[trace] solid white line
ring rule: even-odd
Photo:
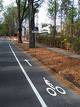
[[[29,66],[33,66],[29,63],[29,61],[25,59],[24,61],[28,63]]]
[[[14,56],[20,67],[27,80],[32,88],[32,90],[33,90],[35,94],[42,106],[43,107],[47,107],[47,106],[43,99],[39,93],[36,88],[32,82],[30,78],[24,69],[16,55],[12,48],[10,44],[9,45],[9,46]]]

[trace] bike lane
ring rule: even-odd
[[[20,68],[13,55],[10,49],[8,42],[5,40],[2,41],[1,39],[0,44],[0,107],[41,107],[41,104],[40,103],[33,92],[33,91],[30,86],[28,82],[24,76]]]
[[[17,56],[23,67],[32,81],[35,86],[40,94],[44,100],[48,107],[80,107],[80,96],[79,96],[73,92],[66,88],[62,86],[59,82],[55,81],[55,79],[53,79],[50,73],[46,72],[47,70],[43,68],[42,68],[40,64],[38,64],[38,62],[33,61],[31,56],[27,55],[26,55],[21,51],[17,49],[14,45],[12,45],[13,51],[14,49]],[[29,66],[29,64],[25,62],[25,59],[29,61],[29,63],[33,66]],[[53,94],[56,93],[55,95]]]

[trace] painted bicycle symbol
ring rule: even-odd
[[[63,95],[67,94],[66,93],[66,92],[62,87],[58,86],[55,86],[54,88],[53,84],[51,84],[49,80],[47,80],[44,76],[43,79],[44,81],[48,87],[47,86],[46,91],[52,96],[57,96],[57,92]]]

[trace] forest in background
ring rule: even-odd
[[[52,47],[57,47],[66,49],[80,53],[80,0],[76,0],[76,2],[75,4],[75,0],[48,0],[48,13],[49,17],[53,22],[50,26],[50,34],[46,34],[46,37],[44,33],[42,34],[38,34],[37,38],[37,42],[45,44]],[[1,2],[1,7],[0,5],[1,10],[3,10],[4,19],[0,24],[0,35],[13,35],[18,34],[18,42],[22,42],[22,24],[25,19],[29,20],[29,38],[31,42],[30,42],[32,46],[30,47],[35,47],[35,34],[32,33],[35,27],[35,21],[34,23],[35,17],[35,15],[38,11],[39,13],[39,8],[44,1],[44,0],[15,0],[16,6],[12,5],[8,7],[7,8],[5,12],[4,10],[6,9],[3,9],[2,0],[0,0]],[[60,24],[60,30],[57,30],[57,18],[59,18]],[[44,21],[43,27],[48,26]]]

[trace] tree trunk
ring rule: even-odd
[[[61,9],[61,34],[62,32],[62,14],[63,16],[62,11],[62,6]]]
[[[80,0],[78,0],[78,20],[80,20]]]
[[[74,0],[72,2],[72,14],[71,27],[71,33],[73,38],[74,34],[74,30],[73,32],[74,26],[74,14],[73,16],[74,10],[73,12],[74,6]]]
[[[18,32],[19,30],[18,39],[18,43],[22,43],[22,27],[20,22],[19,27]]]
[[[19,0],[18,5],[18,32],[19,30],[18,37],[18,43],[22,43],[22,24],[21,17],[20,12],[21,14],[20,7],[20,0]]]
[[[32,32],[34,29],[35,24],[34,19],[34,15],[35,15],[33,11],[33,1],[32,0],[28,0],[29,5],[28,3],[29,7],[29,37],[30,35],[29,44],[30,49],[31,48],[35,48],[35,34]]]
[[[55,42],[56,34],[56,0],[55,1],[55,11],[54,22],[54,39],[53,37],[54,41],[54,47],[56,43],[55,44],[56,40]]]

